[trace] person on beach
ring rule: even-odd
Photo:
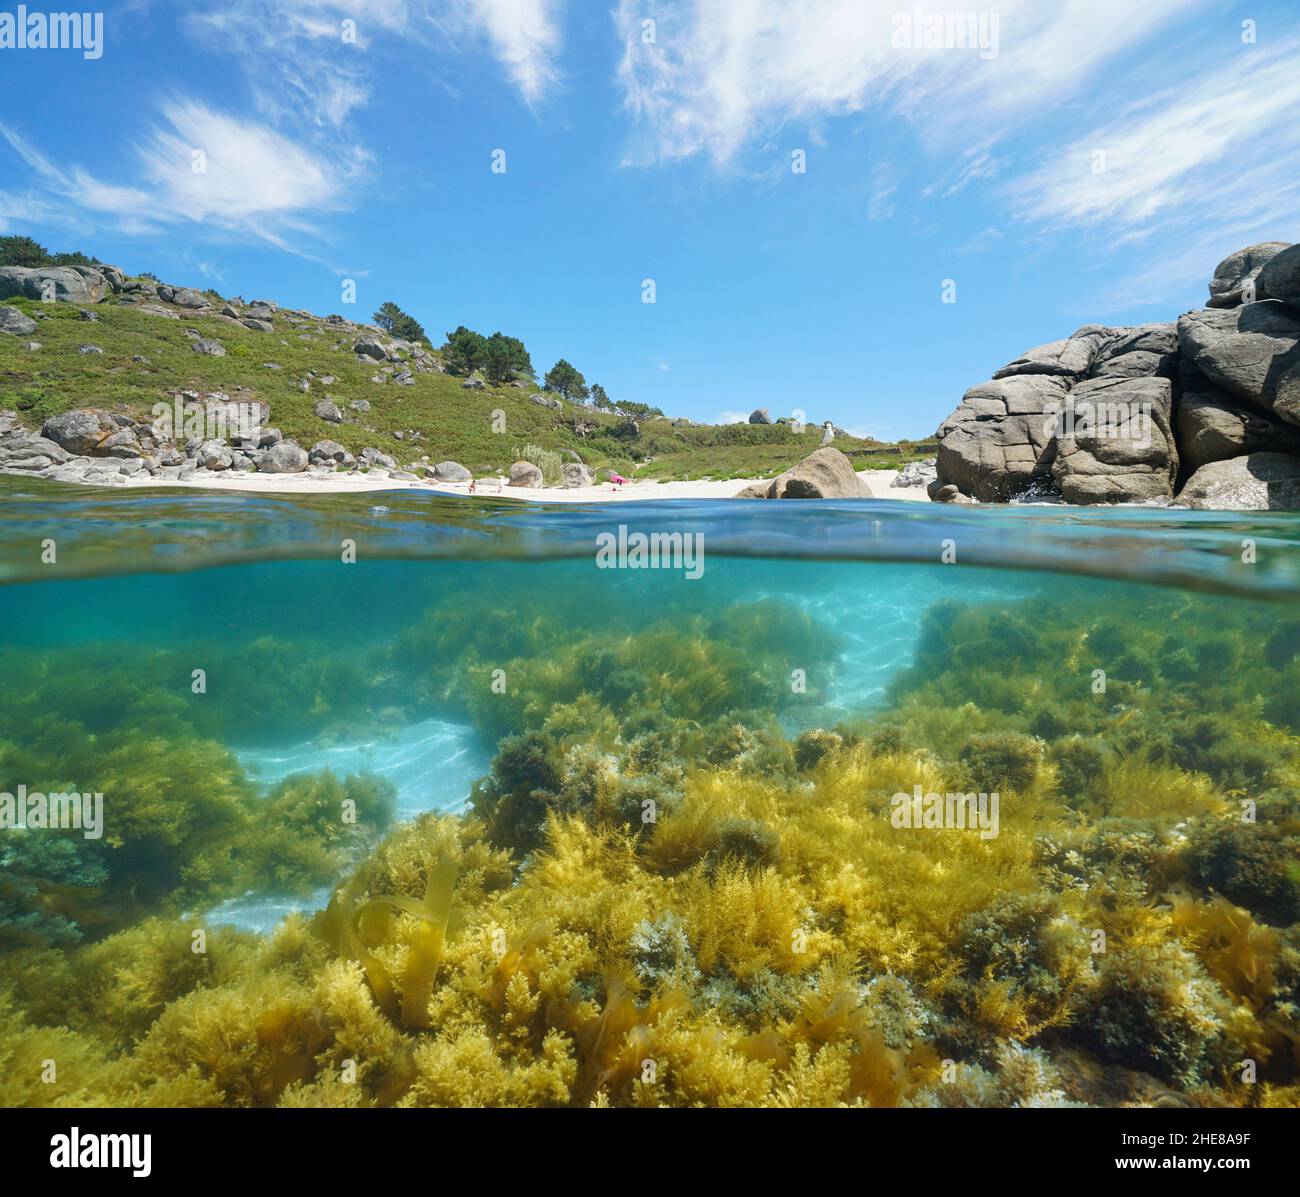
[[[610,472],[610,480],[612,484],[612,489],[616,490],[622,485],[627,484],[628,480],[612,470]]]
[[[468,488],[468,494],[476,494],[476,478],[471,478]]]

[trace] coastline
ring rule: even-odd
[[[395,479],[388,475],[327,473],[264,474],[232,471],[203,471],[204,476],[181,480],[160,480],[142,472],[118,484],[122,489],[159,487],[283,494],[359,493],[400,489],[426,490],[438,494],[468,497],[468,484]],[[745,486],[764,479],[733,479],[722,481],[631,482],[616,488],[609,483],[579,488],[548,487],[534,488],[508,486],[503,479],[500,488],[489,480],[480,480],[475,497],[554,503],[614,502],[657,500],[733,499]],[[929,502],[925,487],[891,487],[898,470],[863,470],[857,474],[870,491],[872,499]]]

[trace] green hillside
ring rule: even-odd
[[[574,451],[585,463],[643,477],[679,478],[771,476],[787,468],[820,444],[822,428],[810,426],[798,435],[785,425],[694,425],[661,417],[639,421],[564,400],[559,411],[529,399],[541,389],[532,379],[472,391],[455,373],[415,372],[411,350],[398,348],[404,363],[383,363],[360,358],[352,350],[359,335],[371,327],[336,323],[304,312],[276,311],[271,332],[255,331],[220,313],[221,301],[209,293],[214,307],[199,311],[171,307],[148,295],[129,302],[119,294],[93,306],[94,321],[85,319],[75,304],[3,299],[39,322],[35,333],[0,337],[0,409],[16,409],[23,423],[35,430],[49,416],[72,408],[97,407],[147,418],[151,408],[181,391],[223,392],[234,400],[260,400],[270,405],[270,424],[306,448],[321,440],[335,440],[353,452],[373,446],[404,464],[456,460],[480,476],[502,472],[530,446]],[[875,457],[882,466],[925,455],[926,443],[896,448],[840,435],[835,444],[866,463]],[[387,364],[401,371],[405,362],[413,368],[410,386],[372,380]],[[344,413],[342,424],[315,415],[313,407],[327,397]],[[225,357],[196,353],[194,334],[221,344]],[[175,320],[140,309],[141,298],[176,313]],[[349,409],[359,399],[371,404],[368,413]],[[103,353],[79,352],[86,344],[100,347]]]

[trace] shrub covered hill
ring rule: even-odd
[[[564,360],[539,375],[521,341],[499,333],[486,337],[460,326],[439,346],[412,317],[390,302],[375,313],[375,323],[284,308],[269,300],[250,301],[161,282],[152,275],[131,276],[78,254],[49,255],[26,238],[0,238],[0,407],[11,430],[37,434],[53,416],[88,408],[101,413],[101,431],[113,431],[112,420],[143,435],[156,405],[182,399],[200,406],[246,403],[258,409],[262,425],[309,452],[322,441],[340,446],[364,468],[379,453],[418,475],[437,462],[456,461],[478,476],[501,474],[522,457],[555,472],[566,459],[645,478],[684,479],[772,476],[792,466],[821,444],[825,428],[756,412],[748,423],[714,426],[666,417],[659,409],[614,399]],[[860,467],[893,465],[933,451],[933,443],[888,445],[835,430],[835,441]],[[229,454],[216,453],[205,468],[227,467]],[[10,464],[38,463],[40,455],[20,453]],[[238,464],[257,469],[258,453],[250,452]]]

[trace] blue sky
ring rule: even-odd
[[[1011,0],[983,10],[984,48],[917,45],[917,15],[958,11],[955,4],[867,0],[611,0],[598,4],[544,0],[127,0],[104,7],[103,56],[90,61],[74,50],[0,49],[7,101],[0,119],[0,228],[176,281],[362,319],[389,298],[418,317],[436,340],[458,324],[521,336],[542,371],[563,355],[612,394],[706,421],[763,406],[887,438],[928,435],[971,386],[1031,345],[1066,335],[1083,323],[1164,320],[1201,303],[1215,262],[1256,240],[1300,238],[1300,11],[1281,0]],[[340,303],[342,279],[356,281],[357,307]],[[642,280],[654,279],[656,303],[642,303]],[[956,303],[942,303],[944,280],[956,282]]]

